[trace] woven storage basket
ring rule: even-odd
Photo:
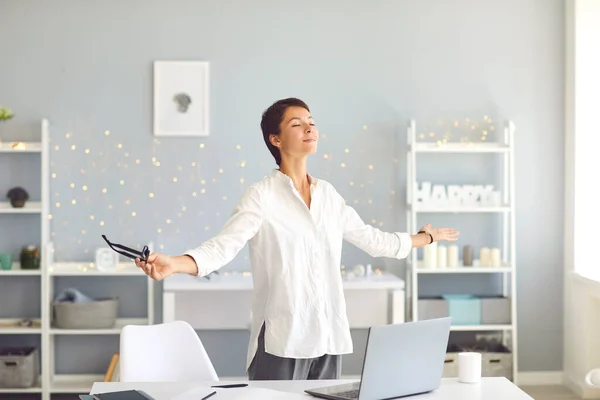
[[[118,299],[114,298],[110,299],[103,299],[90,302],[54,302],[54,324],[56,328],[67,329],[98,329],[113,328],[118,314]]]

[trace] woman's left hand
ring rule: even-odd
[[[420,229],[420,231],[424,231],[431,234],[434,242],[441,241],[446,241],[450,242],[458,240],[459,231],[452,228],[432,228],[430,223]]]

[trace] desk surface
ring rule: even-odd
[[[483,378],[479,384],[461,384],[454,378],[444,378],[440,388],[434,392],[410,397],[411,400],[423,399],[432,400],[504,400],[508,399],[515,400],[532,400],[532,398],[511,382],[505,378]],[[163,383],[159,382],[141,383],[95,382],[89,394],[98,394],[106,392],[136,389],[144,391],[158,400],[165,400],[199,386],[209,386],[216,382],[207,382]],[[351,382],[353,380],[321,381],[249,381],[250,387],[271,389],[289,393],[304,394],[303,390],[308,389]],[[318,399],[305,394],[306,399]],[[218,384],[233,383],[228,381],[222,381]],[[230,390],[241,390],[239,389],[226,389]]]

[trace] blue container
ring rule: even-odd
[[[452,325],[481,325],[481,300],[475,296],[471,295],[444,295],[443,297],[448,303],[448,309],[449,315],[452,319]]]

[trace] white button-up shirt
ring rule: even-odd
[[[261,328],[265,323],[264,343],[266,352],[280,357],[297,358],[312,358],[327,354],[347,354],[353,351],[340,270],[342,243],[344,239],[374,257],[406,258],[412,248],[412,242],[409,233],[387,233],[364,223],[354,209],[347,204],[330,183],[311,177],[311,204],[309,209],[288,176],[276,169],[270,175],[248,187],[237,204],[231,217],[217,235],[185,253],[196,261],[199,276],[204,276],[230,262],[248,242],[254,288],[253,296],[250,341],[247,358],[247,368],[254,357]]]

